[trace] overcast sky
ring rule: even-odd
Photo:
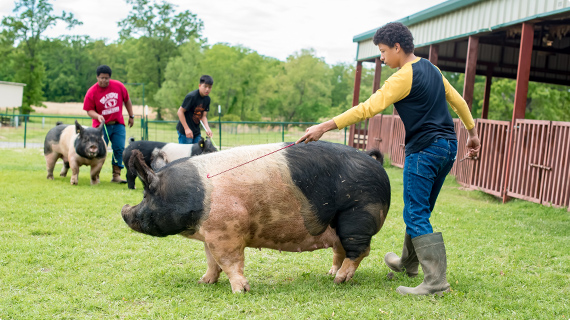
[[[356,44],[352,40],[355,35],[380,27],[386,23],[400,19],[446,1],[444,0],[282,0],[166,0],[176,6],[177,12],[188,10],[197,15],[204,23],[203,36],[207,37],[209,45],[221,42],[233,45],[240,45],[256,51],[260,54],[284,60],[290,55],[303,49],[314,48],[317,56],[324,58],[329,65],[344,62],[352,64],[356,56]],[[93,1],[73,0],[47,0],[54,6],[54,13],[59,15],[63,11],[72,13],[84,24],[68,31],[62,23],[48,30],[44,35],[52,37],[68,34],[79,35],[88,35],[96,39],[106,38],[112,41],[117,39],[119,30],[117,23],[127,17],[131,7],[122,0],[97,0]],[[2,17],[14,15],[15,1],[3,0],[0,3],[0,13]]]

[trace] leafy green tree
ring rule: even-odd
[[[238,116],[242,120],[256,121],[261,119],[259,94],[261,89],[261,85],[270,75],[267,70],[272,63],[274,59],[264,57],[249,49],[239,46],[230,46],[226,44],[217,44],[205,51],[205,58],[202,64],[202,69],[204,73],[212,76],[214,80],[214,88],[211,94],[214,105],[220,104],[225,115],[232,114]]]
[[[187,93],[198,88],[199,82],[199,78],[201,75],[200,67],[201,62],[204,58],[200,44],[194,41],[191,41],[184,44],[180,47],[180,56],[172,58],[166,68],[165,75],[165,80],[162,86],[157,92],[155,96],[155,100],[158,107],[163,111],[163,115],[167,118],[176,119],[176,112],[182,104],[183,100]],[[217,82],[214,78],[214,86],[217,86]]]
[[[12,34],[11,36],[8,31],[4,30],[4,31],[0,33],[0,55],[2,58],[2,63],[0,63],[0,81],[4,81],[13,82],[13,77],[14,75],[12,71],[13,70],[14,56],[15,51],[13,47],[14,43]]]
[[[48,39],[42,43],[42,48],[40,55],[46,69],[46,82],[44,83],[43,90],[47,101],[65,102],[78,101],[82,101],[87,90],[95,82],[95,70],[93,57],[89,55],[87,48],[90,41],[88,37],[84,36],[69,36],[56,39]]]
[[[74,19],[73,14],[64,12],[59,16],[53,14],[53,7],[45,0],[18,0],[13,11],[16,15],[3,18],[2,22],[3,28],[7,34],[11,35],[17,44],[17,48],[14,59],[15,72],[14,81],[25,83],[23,100],[20,112],[25,115],[32,111],[32,105],[37,105],[42,106],[43,96],[42,86],[45,75],[43,64],[39,57],[40,44],[42,33],[60,21],[67,23],[69,29],[81,24],[78,20]]]
[[[328,116],[334,116],[342,112],[351,107],[354,83],[354,67],[347,64],[341,64],[343,63],[332,66],[331,71],[331,109]]]
[[[314,50],[303,49],[302,51],[289,56],[284,66],[284,71],[276,76],[279,89],[276,93],[278,97],[279,104],[275,108],[276,115],[280,118],[286,121],[315,121],[324,115],[328,115],[331,107],[331,98],[330,67],[320,58],[314,56]]]
[[[570,121],[570,90],[568,86],[548,84],[533,82],[529,82],[529,91],[526,112],[526,117],[530,119],[559,121]]]
[[[154,96],[161,87],[165,79],[165,70],[170,59],[179,55],[178,47],[189,41],[199,41],[203,27],[203,22],[194,14],[187,10],[183,12],[176,14],[174,5],[167,2],[158,3],[147,0],[127,0],[128,4],[132,5],[132,9],[127,18],[119,22],[121,40],[126,40],[133,37],[138,39],[134,47],[134,54],[128,59],[128,82],[145,83],[145,89],[149,97],[148,104],[156,107],[157,117],[162,119],[162,109],[156,102]]]

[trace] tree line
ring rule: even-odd
[[[356,66],[343,63],[329,65],[312,49],[304,49],[290,54],[285,61],[261,55],[249,48],[222,43],[210,44],[203,35],[203,21],[189,10],[179,11],[171,3],[146,0],[125,0],[131,8],[126,17],[119,22],[120,30],[118,40],[113,42],[81,35],[50,38],[45,36],[45,31],[62,21],[70,28],[83,24],[70,13],[56,14],[48,0],[16,0],[13,15],[2,18],[0,38],[0,53],[3,61],[0,65],[0,81],[25,83],[21,113],[41,112],[42,101],[65,102],[82,102],[87,89],[95,83],[95,68],[102,64],[109,65],[113,71],[112,77],[126,84],[134,104],[142,104],[143,86],[130,84],[144,84],[145,103],[156,111],[158,119],[173,119],[185,95],[198,87],[198,78],[207,73],[215,79],[211,95],[211,106],[221,106],[224,121],[257,121],[261,120],[314,122],[333,116],[351,107]],[[570,94],[569,87],[538,83],[530,83],[526,118],[570,121]],[[515,80],[495,78],[491,89],[489,119],[508,120],[512,117],[515,88]],[[366,100],[372,92],[374,68],[365,65],[362,70],[360,101]],[[477,76],[472,114],[476,117],[480,117],[483,100],[484,78]],[[452,85],[462,93],[464,74],[443,72]],[[397,70],[383,66],[381,83]],[[212,108],[209,113],[217,116],[217,108]],[[391,107],[383,112],[392,113]]]

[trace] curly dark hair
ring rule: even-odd
[[[408,54],[413,53],[414,50],[413,37],[410,31],[406,26],[401,23],[397,22],[393,22],[385,25],[377,30],[373,38],[373,42],[376,46],[381,43],[386,45],[390,47],[394,47],[395,43],[399,43],[401,48]]]
[[[105,73],[109,74],[110,77],[112,73],[112,72],[110,67],[106,65],[101,65],[96,69],[96,73],[98,77],[101,73]]]

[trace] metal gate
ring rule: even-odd
[[[481,143],[480,159],[474,162],[474,171],[473,175],[472,186],[492,195],[499,197],[503,197],[505,166],[507,161],[508,143],[508,129],[510,125],[510,121],[502,121],[482,119],[477,119],[477,129]]]
[[[405,130],[403,122],[399,116],[393,116],[393,121],[392,130],[390,134],[391,138],[390,139],[392,143],[390,155],[390,159],[393,165],[402,168],[404,167],[405,157]]]
[[[541,198],[542,188],[540,187],[546,171],[551,170],[551,167],[545,166],[547,158],[550,126],[550,121],[530,120],[526,120],[516,119],[513,131],[513,148],[510,166],[511,170],[507,192],[507,196],[513,197],[539,203],[541,202]]]

